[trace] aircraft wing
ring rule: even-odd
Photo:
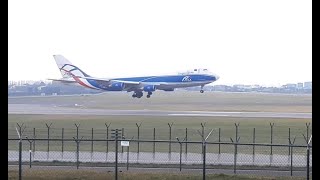
[[[134,81],[130,81],[111,79],[104,78],[88,77],[80,77],[83,79],[96,81],[95,82],[98,84],[102,86],[108,86],[113,83],[124,83],[125,87],[126,87],[125,90],[129,92],[131,91],[140,90],[145,86],[149,85],[153,85],[157,87],[169,84],[165,82],[147,82],[139,81],[141,82]],[[49,80],[58,81],[64,83],[74,83],[78,82],[74,79],[72,78],[63,78],[61,79],[47,79]]]
[[[138,85],[141,83],[134,81],[130,81],[116,80],[104,78],[87,77],[81,77],[88,80],[89,80],[104,81],[102,82],[109,83],[120,82],[125,84],[132,85]]]
[[[126,85],[139,85],[142,83],[135,81],[130,81],[116,80],[111,80],[111,82],[120,82],[125,84]]]
[[[134,91],[138,89],[141,89],[140,82],[132,81],[117,80],[104,78],[85,77],[81,77],[87,80],[93,80],[98,84],[100,85],[98,86],[102,86],[106,87],[109,86],[113,83],[124,83],[125,89],[126,91],[131,92],[129,91]]]
[[[104,78],[88,77],[80,77],[87,80],[94,80],[99,81],[103,81],[107,83],[110,82],[110,79]]]
[[[152,85],[157,86],[166,85],[169,83],[165,82],[141,82],[141,84],[145,86],[146,85]]]

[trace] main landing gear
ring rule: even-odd
[[[141,91],[137,91],[133,93],[132,97],[134,98],[138,97],[136,98],[141,98],[143,96],[143,92]],[[145,97],[150,98],[152,94],[152,93],[153,92],[148,92],[147,96]]]
[[[143,96],[143,92],[139,91],[135,92],[134,92],[132,96],[133,98],[138,97],[136,98],[141,98]]]
[[[150,98],[152,94],[152,93],[153,92],[148,92],[148,95],[145,97]]]

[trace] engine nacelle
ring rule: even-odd
[[[174,91],[174,88],[169,88],[167,89],[163,89],[163,91]]]
[[[117,83],[111,83],[113,84],[109,85],[108,90],[111,91],[122,91],[124,88],[124,83],[120,82],[115,82]]]
[[[153,85],[146,85],[148,86],[144,86],[143,90],[146,92],[151,92],[156,90],[156,87]]]

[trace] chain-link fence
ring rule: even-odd
[[[135,168],[153,168],[162,169],[163,171],[175,169],[179,172],[187,171],[191,169],[196,169],[203,171],[204,177],[206,172],[213,173],[252,174],[261,175],[302,176],[309,177],[312,173],[312,147],[310,134],[303,135],[304,144],[297,144],[296,137],[288,137],[289,144],[284,144],[274,143],[272,131],[269,143],[257,143],[254,139],[258,139],[253,132],[252,142],[240,140],[240,136],[237,130],[239,125],[235,124],[236,132],[235,137],[227,139],[221,136],[220,129],[215,129],[216,133],[215,138],[210,137],[204,128],[199,131],[189,131],[186,129],[175,130],[175,135],[181,135],[178,137],[173,136],[169,130],[169,139],[161,140],[156,139],[156,129],[148,133],[153,136],[144,137],[140,137],[139,131],[136,137],[124,136],[126,129],[107,129],[107,132],[94,131],[94,129],[80,129],[77,124],[75,129],[70,132],[63,129],[50,129],[51,125],[47,124],[47,131],[40,130],[36,131],[46,137],[38,138],[35,129],[24,132],[25,128],[19,125],[17,129],[20,138],[8,138],[8,164],[11,166],[19,166],[19,169],[36,167],[46,169],[59,166],[64,167],[88,168],[91,167],[117,167],[128,170]],[[197,140],[192,141],[189,139],[196,139],[195,133],[199,136]],[[270,124],[271,130],[273,125]],[[171,129],[170,124],[167,125]]]

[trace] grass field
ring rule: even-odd
[[[201,131],[201,123],[206,123],[205,133],[207,134],[211,129],[215,129],[213,133],[208,139],[209,142],[217,142],[219,129],[220,127],[220,140],[223,142],[230,142],[230,137],[235,138],[235,127],[234,123],[239,123],[238,134],[241,143],[251,143],[253,140],[253,128],[255,128],[256,138],[256,143],[270,143],[270,137],[271,131],[269,123],[274,123],[273,132],[273,144],[288,144],[288,133],[290,127],[291,137],[296,137],[295,144],[305,144],[302,133],[306,134],[306,123],[312,122],[307,119],[288,119],[258,118],[237,118],[215,117],[156,117],[134,116],[76,116],[70,115],[66,116],[56,115],[8,115],[9,121],[8,136],[12,138],[17,138],[15,127],[16,123],[24,123],[27,127],[24,134],[29,137],[33,137],[33,128],[35,128],[37,138],[47,138],[47,129],[46,124],[52,123],[50,130],[50,138],[61,138],[62,134],[62,128],[64,128],[64,138],[71,138],[76,136],[76,128],[75,123],[80,124],[79,133],[79,137],[84,137],[84,139],[91,139],[93,127],[94,139],[106,139],[106,129],[105,123],[110,124],[109,130],[117,128],[121,129],[124,128],[124,137],[137,139],[137,128],[136,123],[141,124],[140,129],[140,139],[145,140],[153,140],[153,128],[156,128],[156,140],[169,140],[169,128],[168,123],[173,123],[172,130],[172,140],[176,140],[175,136],[183,139],[185,136],[185,128],[188,128],[188,141],[200,141],[200,137],[197,130]],[[152,143],[141,143],[141,151],[152,151]],[[61,142],[52,142],[50,146],[50,150],[61,150]],[[95,151],[105,151],[105,143],[95,143]],[[166,143],[165,145],[158,145],[157,152],[167,151],[168,147]],[[82,150],[89,150],[91,142],[82,142]],[[46,141],[37,145],[39,150],[46,150]],[[76,144],[71,141],[72,146],[66,146],[64,150],[74,150]],[[9,143],[9,149],[16,149],[17,147],[15,143]],[[174,144],[172,148],[178,151],[178,144]],[[200,153],[200,147],[192,149]],[[260,152],[264,152],[266,148],[261,148]],[[309,136],[312,130],[310,125]],[[260,148],[256,148],[258,153]],[[132,146],[132,150],[136,149]],[[190,145],[190,151],[192,150]]]
[[[89,108],[118,109],[139,109],[162,110],[171,110],[216,111],[255,111],[278,112],[312,112],[312,95],[280,94],[252,93],[237,93],[215,92],[206,92],[202,94],[198,92],[188,91],[162,92],[157,90],[150,99],[144,97],[140,99],[134,98],[131,97],[131,93],[121,92],[109,92],[101,94],[93,95],[65,96],[30,97],[8,97],[8,103],[42,104],[53,104],[67,106],[73,106],[76,104]]]
[[[201,139],[197,131],[201,129],[201,123],[206,123],[205,133],[208,133],[211,129],[215,130],[208,140],[209,142],[218,142],[219,127],[221,131],[221,142],[230,142],[230,137],[235,138],[235,123],[240,123],[238,134],[241,143],[251,143],[253,140],[253,128],[255,128],[256,139],[255,143],[270,143],[271,130],[269,123],[274,123],[273,132],[273,144],[288,144],[289,128],[291,133],[292,138],[296,136],[295,144],[305,144],[302,133],[306,134],[306,123],[311,123],[312,119],[269,118],[246,118],[224,117],[175,117],[137,116],[87,116],[65,115],[16,115],[8,114],[8,138],[17,138],[15,127],[17,123],[24,123],[27,127],[25,134],[32,138],[34,127],[36,131],[37,138],[47,138],[47,129],[46,124],[52,123],[50,131],[50,138],[61,138],[62,128],[64,128],[64,138],[71,138],[76,136],[76,128],[74,124],[80,124],[79,137],[83,137],[90,140],[92,127],[94,130],[94,138],[102,139],[106,138],[106,128],[105,123],[110,124],[110,129],[123,128],[125,137],[130,138],[132,137],[137,138],[137,128],[136,123],[141,124],[140,131],[140,139],[147,140],[153,140],[153,128],[156,128],[156,140],[169,140],[169,130],[168,123],[173,123],[172,130],[172,140],[176,140],[175,137],[184,138],[186,129],[188,127],[188,141],[197,141]],[[164,110],[199,110],[222,111],[258,111],[281,112],[312,112],[312,95],[304,95],[269,94],[255,93],[235,93],[207,92],[203,94],[196,92],[176,91],[178,92],[156,92],[151,99],[144,98],[138,99],[133,99],[129,93],[107,93],[96,95],[74,96],[29,97],[9,98],[9,103],[30,104],[52,104],[62,106],[73,106],[77,104],[87,108],[122,109],[141,109]],[[94,146],[96,151],[105,151],[105,145],[103,144]],[[157,151],[165,151],[169,148],[165,145],[157,148]],[[9,142],[9,149],[16,149],[16,143]],[[60,145],[52,143],[52,150],[61,148]],[[141,151],[151,151],[148,145]],[[45,144],[37,146],[41,149],[46,149]],[[88,144],[81,147],[85,149],[89,149],[90,145]],[[310,125],[309,137],[312,131]]]
[[[48,179],[62,179],[66,180],[87,179],[91,179],[98,180],[102,179],[107,180],[114,180],[114,172],[105,173],[107,172],[99,172],[87,170],[23,170],[23,179],[29,180]],[[161,180],[182,180],[186,179],[193,180],[198,180],[202,179],[202,175],[190,174],[170,173],[172,174],[166,173],[147,173],[119,172],[118,179],[129,180],[137,180],[135,179],[144,180],[152,179]],[[229,175],[217,174],[215,175],[206,175],[206,179],[211,180],[245,180],[249,179],[264,180],[302,180],[306,177],[267,177],[243,175]],[[18,170],[8,170],[8,179],[11,180],[18,179]]]

